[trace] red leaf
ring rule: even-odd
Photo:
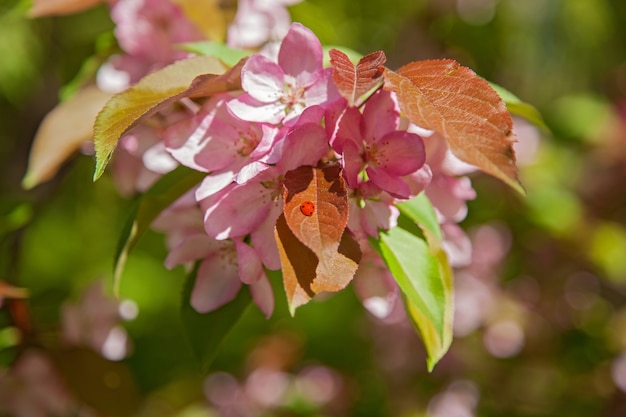
[[[397,94],[401,110],[410,121],[424,128],[436,131],[446,138],[452,152],[461,159],[504,181],[520,192],[524,192],[518,179],[513,146],[516,138],[512,130],[512,119],[500,97],[486,81],[475,74],[471,69],[461,66],[455,60],[428,60],[410,63],[402,67],[396,72],[386,69],[384,73],[385,81],[384,88]]]
[[[286,173],[284,184],[284,212],[276,222],[275,237],[279,248],[285,288],[291,313],[299,306],[306,303],[316,294],[323,291],[340,291],[352,280],[361,256],[359,245],[346,230],[348,211],[347,191],[341,175],[341,169],[337,166],[318,168],[304,166]]]
[[[342,96],[347,99],[350,106],[355,106],[358,99],[373,88],[380,84],[384,70],[383,64],[385,63],[386,57],[383,51],[377,51],[369,54],[360,59],[359,63],[355,66],[350,60],[346,54],[336,49],[329,50],[330,61],[333,66],[333,79]]]

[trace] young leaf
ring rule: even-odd
[[[442,238],[442,234],[435,210],[425,193],[420,193],[415,197],[407,201],[396,204],[401,213],[409,218],[419,226],[423,231],[429,245],[432,249],[440,248]]]
[[[88,86],[77,93],[66,101],[59,104],[46,115],[37,132],[30,152],[27,172],[22,181],[22,186],[27,189],[31,189],[37,185],[50,179],[54,176],[62,164],[86,142],[93,137],[93,124],[99,111],[111,97],[111,93],[106,93],[94,86]]]
[[[198,55],[211,56],[216,57],[229,66],[233,66],[242,59],[252,54],[252,52],[240,49],[232,48],[221,42],[207,41],[203,41],[201,42],[179,44],[178,47],[186,51],[194,53]]]
[[[384,70],[383,65],[387,59],[383,51],[377,51],[369,54],[360,59],[356,66],[352,63],[346,54],[336,49],[329,50],[330,61],[333,67],[333,79],[342,96],[348,100],[349,107],[357,105],[357,100],[366,93],[381,83]]]
[[[478,167],[508,184],[521,193],[525,193],[518,179],[513,144],[516,139],[512,129],[512,119],[506,108],[505,104],[488,82],[478,76],[471,70],[452,60],[427,60],[407,64],[395,72],[387,69],[384,73],[385,83],[383,87],[397,94],[400,108],[410,121],[424,128],[437,131],[446,138],[453,153],[462,160]]]
[[[131,88],[112,97],[97,116],[94,128],[94,140],[97,164],[94,176],[94,180],[100,177],[110,159],[120,137],[133,126],[171,103],[186,97],[201,97],[240,88],[240,73],[243,61],[224,73],[226,68],[217,58],[206,56],[200,56],[178,61],[164,68],[146,76]]]
[[[378,244],[381,254],[403,294],[408,313],[421,334],[428,355],[427,362],[430,371],[447,351],[452,339],[452,317],[453,313],[452,284],[451,272],[445,253],[441,250],[434,252],[428,246],[424,240],[399,227],[381,233]]]
[[[152,222],[161,212],[202,180],[206,174],[181,166],[165,175],[147,191],[142,195],[138,196],[133,204],[128,221],[120,237],[114,263],[114,285],[115,293],[118,293],[120,281],[124,266],[130,251],[147,230]]]
[[[294,315],[296,308],[308,302],[316,294],[323,291],[329,291],[333,292],[341,290],[350,282],[356,271],[361,255],[358,243],[350,236],[348,230],[344,230],[337,250],[332,254],[327,254],[331,259],[327,260],[335,267],[329,274],[324,270],[320,271],[318,256],[298,239],[287,224],[284,214],[280,214],[275,229],[275,238],[278,246],[282,269],[283,280],[290,314]]]
[[[524,102],[511,92],[503,87],[490,82],[490,84],[499,95],[505,103],[509,112],[513,115],[519,116],[524,118],[547,132],[550,130],[544,121],[539,111],[533,106],[525,102]]]
[[[202,372],[207,372],[220,347],[222,342],[229,332],[236,324],[252,301],[249,290],[244,286],[239,292],[235,299],[214,311],[203,314],[197,312],[190,304],[191,294],[196,278],[197,266],[189,276],[184,287],[181,308],[181,317],[187,338],[197,359],[200,364]]]

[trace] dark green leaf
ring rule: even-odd
[[[197,312],[190,304],[190,300],[195,281],[198,268],[196,267],[189,276],[184,286],[181,312],[181,316],[185,332],[203,372],[207,372],[224,339],[239,320],[251,302],[251,295],[246,285],[242,287],[235,299],[214,311],[203,314]]]
[[[114,263],[114,282],[115,292],[118,292],[122,272],[127,258],[130,251],[147,230],[152,222],[161,212],[202,180],[206,174],[181,166],[165,175],[158,181],[145,193],[137,197],[132,206],[130,214],[119,240]]]

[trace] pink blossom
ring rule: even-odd
[[[269,125],[252,123],[240,119],[230,113],[226,107],[226,103],[233,98],[230,94],[222,94],[214,97],[205,104],[199,113],[192,118],[184,120],[168,128],[165,134],[165,146],[172,156],[182,164],[199,171],[216,173],[227,172],[238,172],[248,164],[260,159],[268,153],[277,139],[279,130]]]
[[[327,104],[339,97],[331,77],[331,69],[323,69],[323,52],[320,42],[310,30],[298,23],[293,23],[281,44],[276,63],[262,54],[252,55],[242,69],[242,87],[247,92],[227,104],[229,109],[243,120],[276,124],[296,118],[309,106]]]
[[[344,175],[349,186],[354,189],[361,187],[363,183],[369,183],[397,198],[407,199],[412,195],[411,187],[404,177],[414,173],[423,166],[425,159],[424,145],[419,135],[402,130],[398,130],[400,121],[399,109],[392,93],[380,89],[367,101],[362,115],[356,108],[348,107],[336,118],[337,122],[333,129],[331,140],[333,148],[343,156]]]
[[[300,2],[302,0],[239,0],[237,6],[237,12],[233,21],[228,29],[227,44],[232,47],[245,48],[256,48],[269,41],[282,39],[288,32],[291,21],[290,15],[286,7]]]
[[[200,261],[190,301],[193,308],[200,313],[212,311],[233,300],[241,289],[242,283],[248,284],[254,301],[266,316],[270,316],[273,310],[274,300],[270,285],[264,270],[261,258],[255,249],[241,240],[216,240],[207,235],[203,229],[202,214],[193,197],[193,193],[188,193],[163,212],[155,221],[153,225],[156,229],[167,232],[169,236],[170,251],[165,261],[166,268],[173,268],[178,265],[187,265],[196,261]]]

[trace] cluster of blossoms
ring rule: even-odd
[[[358,107],[350,106],[333,82],[332,69],[323,67],[323,48],[314,34],[300,23],[287,24],[286,2],[273,3],[273,9],[263,2],[247,1],[229,29],[230,46],[250,46],[268,41],[260,51],[250,56],[241,71],[241,91],[217,94],[202,104],[188,100],[184,109],[161,111],[161,126],[139,125],[119,140],[113,171],[122,191],[145,190],[161,175],[183,165],[208,174],[201,184],[162,213],[152,227],[166,233],[171,251],[165,262],[167,267],[201,261],[190,303],[198,312],[210,312],[235,298],[243,283],[248,285],[257,304],[267,317],[271,314],[275,300],[265,271],[281,268],[273,227],[283,208],[283,179],[286,173],[301,166],[316,166],[321,163],[339,165],[349,193],[348,230],[361,246],[363,257],[355,277],[357,291],[370,311],[379,316],[387,315],[397,298],[397,288],[383,262],[371,248],[367,239],[395,226],[399,213],[394,204],[425,192],[437,210],[444,235],[444,246],[454,266],[469,262],[470,242],[457,224],[467,215],[466,201],[475,197],[468,177],[458,177],[474,169],[456,159],[448,149],[444,138],[402,119],[395,93],[378,89]],[[118,91],[134,84],[143,74],[186,56],[172,47],[177,43],[197,40],[200,36],[175,6],[166,1],[148,0],[142,1],[120,0],[113,5],[112,16],[117,25],[116,33],[124,53],[115,56],[101,68],[98,79],[101,90]],[[235,34],[252,33],[247,26],[261,21],[260,35],[252,39]],[[167,30],[159,32],[158,23],[167,15]],[[285,35],[280,43],[263,38]]]

